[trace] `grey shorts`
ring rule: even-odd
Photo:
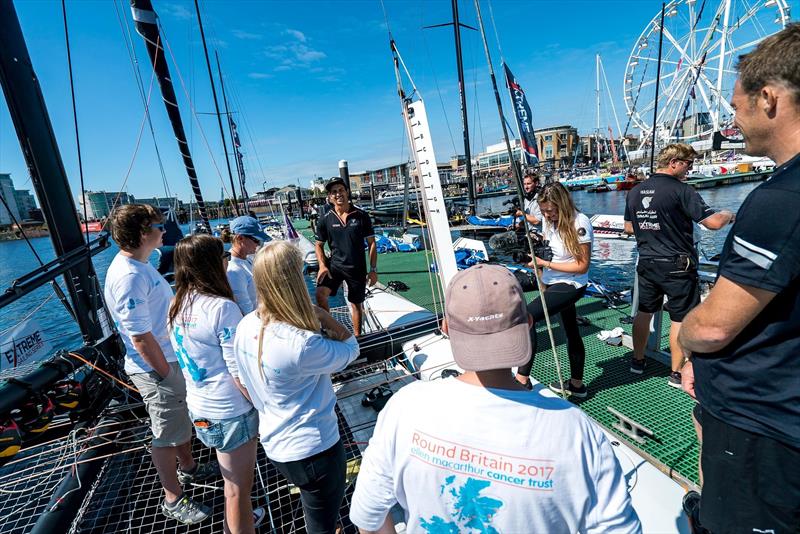
[[[192,425],[186,403],[186,388],[184,378],[178,362],[171,362],[169,376],[163,379],[154,371],[129,375],[132,381],[141,394],[151,421],[151,429],[153,434],[152,447],[172,447],[184,444],[190,441],[192,436]]]

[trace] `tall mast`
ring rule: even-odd
[[[230,165],[222,121],[211,66],[199,7],[198,0],[194,0],[195,4],[201,38],[213,97],[218,125],[224,152],[226,165],[230,183],[232,189],[231,193],[234,207],[234,214],[239,215],[238,203],[235,186]]]
[[[468,186],[468,198],[470,213],[476,214],[476,206],[475,187],[472,170],[468,117],[466,101],[465,86],[462,55],[460,26],[458,7],[458,0],[452,0],[453,22],[455,42],[455,48],[459,85],[461,117],[462,116],[464,147],[466,162],[466,170]]]
[[[199,214],[207,231],[211,234],[211,228],[208,218],[205,204],[200,187],[179,109],[175,92],[171,79],[157,24],[157,17],[154,11],[150,0],[130,0],[132,13],[137,33],[145,40],[146,48],[154,70],[158,78],[163,100],[175,135],[198,207]]]
[[[600,55],[596,53],[596,92],[595,90],[596,98],[596,128],[595,133],[596,137],[597,159],[598,169],[601,163],[600,140]]]
[[[665,3],[662,1],[662,6],[659,30],[659,44],[657,69],[654,106],[651,144],[650,171],[652,174],[655,169],[656,131],[657,133],[658,101],[659,96],[661,68],[663,44],[663,32],[665,13]]]
[[[235,135],[232,116],[229,109],[219,58],[217,51],[215,49],[215,56],[221,88],[223,96],[223,101],[226,115],[228,120],[229,132],[230,137],[237,168],[237,173],[239,180],[242,196],[243,206],[246,213],[249,212],[248,200],[249,196],[246,191],[245,184],[245,179],[244,168],[240,156]],[[226,163],[228,159],[227,150],[226,151]]]
[[[520,206],[524,206],[522,195],[523,188],[520,167],[514,159],[502,106],[501,100],[493,67],[487,41],[481,13],[479,0],[475,0],[475,4],[479,27],[486,57],[495,98],[500,121],[509,161],[516,184]],[[519,135],[522,136],[522,131]]]
[[[82,261],[76,262],[64,272],[64,280],[85,345],[93,345],[112,334],[105,312],[100,285],[91,261],[90,246],[85,242],[74,204],[71,190],[38,79],[33,67],[13,3],[0,0],[0,82],[28,169],[29,174],[48,226],[57,261],[63,260],[63,256],[83,256]]]

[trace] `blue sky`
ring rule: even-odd
[[[407,161],[408,150],[400,114],[386,29],[380,1],[261,2],[200,2],[209,46],[219,51],[230,101],[241,132],[250,191],[299,181],[305,186],[316,175],[328,177],[337,174],[337,161],[347,159],[353,172]],[[584,134],[594,127],[594,54],[601,53],[623,128],[626,120],[622,99],[623,72],[633,45],[661,4],[652,0],[610,1],[515,2],[494,0],[492,6],[504,57],[527,92],[533,111],[535,128],[572,123]],[[86,188],[92,190],[119,190],[128,174],[125,190],[138,197],[164,194],[151,134],[145,126],[134,158],[144,113],[117,13],[132,32],[128,2],[73,0],[67,2]],[[438,159],[444,162],[462,146],[452,28],[420,29],[424,26],[451,21],[449,1],[385,1],[389,25],[427,106]],[[214,109],[193,3],[153,0],[176,64],[170,66],[204,195],[216,201],[227,176],[215,117],[206,114]],[[20,1],[16,5],[35,68],[40,80],[75,196],[79,191],[78,169],[71,113],[67,64],[60,2]],[[462,32],[473,147],[478,150],[501,139],[500,128],[480,39],[475,31]],[[151,115],[172,193],[187,201],[191,191],[156,84],[151,97]],[[3,105],[0,111],[0,172],[11,172],[18,189],[31,186],[7,110]],[[152,73],[141,38],[133,33],[133,42],[147,91]],[[500,58],[486,3],[481,3],[496,70]],[[462,22],[476,26],[473,2],[461,1]],[[601,124],[611,123],[610,108],[604,100]],[[187,92],[199,115],[192,117]],[[789,2],[797,13],[798,0]]]

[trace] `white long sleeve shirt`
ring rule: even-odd
[[[395,502],[404,509],[408,532],[638,533],[642,530],[629,496],[623,472],[604,433],[577,407],[563,400],[534,391],[513,391],[482,388],[453,378],[431,382],[417,382],[404,387],[391,398],[379,416],[375,432],[363,457],[350,510],[350,520],[361,529],[377,531]]]
[[[318,333],[300,329],[284,323],[271,323],[265,328],[260,370],[258,359],[258,341],[261,321],[254,312],[244,317],[238,327],[234,344],[234,354],[239,372],[239,379],[246,388],[260,416],[259,436],[268,458],[281,462],[301,460],[328,449],[337,443],[339,435],[335,410],[336,398],[329,374],[342,370],[359,355],[359,346],[354,336],[342,342],[331,340]]]

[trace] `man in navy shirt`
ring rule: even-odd
[[[332,208],[321,216],[317,225],[316,242],[316,255],[320,266],[317,278],[316,300],[319,306],[328,311],[328,297],[336,294],[343,281],[348,285],[348,300],[351,304],[353,332],[358,337],[361,332],[362,306],[365,298],[367,282],[371,287],[377,283],[377,251],[372,223],[368,214],[351,203],[349,191],[342,178],[334,178],[325,185]],[[370,269],[367,271],[364,249],[365,238],[369,249]],[[325,256],[324,248],[326,242],[331,250],[330,260]]]
[[[753,52],[739,58],[738,77],[731,102],[736,112],[736,126],[743,132],[747,154],[772,158],[777,166],[771,178],[747,195],[724,246],[717,283],[704,303],[686,317],[678,341],[693,354],[683,373],[683,388],[700,402],[703,438],[701,460],[704,478],[699,515],[701,525],[713,532],[796,532],[800,523],[800,24],[795,23],[761,42]]]
[[[694,222],[712,230],[721,229],[733,219],[733,213],[725,210],[717,212],[710,208],[693,187],[684,182],[697,154],[690,145],[677,143],[666,146],[658,156],[656,173],[627,193],[625,214],[625,233],[635,234],[639,256],[637,267],[638,281],[638,311],[633,324],[633,355],[630,371],[637,374],[643,373],[645,364],[644,354],[653,313],[661,309],[665,294],[669,299],[664,308],[670,315],[670,332],[671,372],[667,384],[677,388],[681,388],[681,370],[684,360],[684,354],[677,341],[678,332],[687,313],[700,302],[697,268],[698,257],[693,238]]]

